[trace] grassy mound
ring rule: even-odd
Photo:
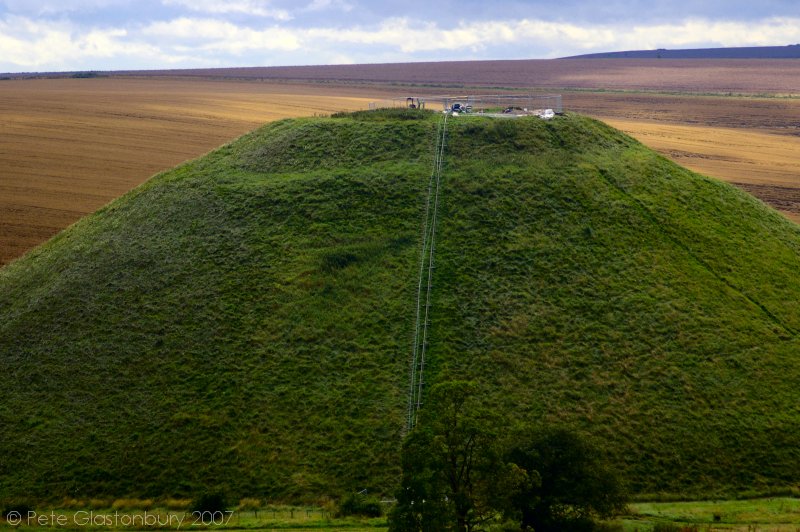
[[[434,114],[392,111],[276,122],[197,160],[160,175],[0,271],[0,456],[0,498],[192,496],[208,489],[230,495],[298,499],[363,490],[386,493],[396,486],[405,413],[421,231],[438,119]],[[454,377],[478,380],[487,403],[514,421],[546,421],[570,426],[600,441],[636,493],[700,494],[785,488],[800,476],[800,414],[794,400],[800,369],[797,335],[800,325],[800,228],[744,193],[676,166],[622,134],[590,119],[570,115],[551,122],[460,117],[450,121],[438,234],[428,382]]]

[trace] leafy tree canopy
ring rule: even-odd
[[[541,531],[592,529],[594,518],[610,516],[624,507],[624,493],[612,471],[606,466],[598,450],[571,432],[562,429],[518,430],[515,436],[503,440],[497,437],[501,422],[480,406],[475,397],[477,387],[470,381],[449,381],[432,388],[426,408],[418,426],[407,436],[402,453],[403,478],[397,497],[398,501],[390,516],[390,529],[394,532],[419,531],[446,531],[467,532],[476,531],[503,518],[519,524],[520,529]]]

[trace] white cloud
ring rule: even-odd
[[[254,16],[271,18],[282,21],[286,21],[292,18],[289,12],[283,9],[274,9],[270,7],[269,2],[256,0],[232,0],[228,1],[220,0],[163,0],[164,5],[174,5],[186,8],[192,11],[218,15],[231,14],[244,14]]]
[[[5,69],[14,66],[24,69],[55,70],[64,70],[88,68],[86,65],[98,60],[114,59],[123,62],[127,59],[148,57],[164,64],[176,64],[186,60],[187,56],[170,56],[154,45],[143,41],[128,40],[128,30],[121,28],[83,30],[66,21],[40,21],[18,16],[10,16],[0,20],[0,63]]]
[[[239,55],[247,51],[270,50],[279,50],[288,51],[300,48],[301,42],[297,32],[276,26],[270,28],[257,30],[214,19],[194,19],[185,17],[166,22],[157,22],[142,29],[141,34],[164,45],[181,45],[208,52],[225,52]]]
[[[307,30],[306,35],[312,39],[344,44],[382,45],[396,48],[407,54],[442,51],[477,52],[505,45],[535,45],[553,50],[552,54],[565,55],[577,51],[589,50],[606,51],[668,47],[703,46],[712,43],[721,46],[778,45],[800,41],[800,19],[789,18],[764,20],[752,23],[693,20],[672,24],[620,28],[612,25],[580,25],[569,23],[533,20],[462,22],[451,28],[441,28],[434,22],[414,23],[407,18],[387,19],[377,29],[361,28],[344,29],[318,28]]]
[[[719,21],[715,22],[699,19],[692,19],[679,23],[635,27],[620,39],[622,43],[637,44],[639,48],[687,47],[704,43],[711,43],[721,46],[759,46],[788,44],[796,42],[800,37],[800,18],[772,18],[751,23]]]
[[[800,42],[800,18],[772,18],[745,23],[691,19],[675,23],[626,26],[610,24],[582,24],[531,19],[456,22],[451,26],[402,18],[387,19],[376,25],[339,28],[325,26],[297,27],[274,21],[266,28],[234,23],[222,16],[184,17],[137,26],[131,24],[108,27],[86,27],[66,19],[46,20],[7,14],[0,16],[0,69],[27,70],[61,70],[92,69],[101,64],[105,69],[194,67],[203,65],[240,66],[436,60],[445,59],[555,57],[595,51],[714,46],[776,45]],[[265,2],[230,2],[228,6],[261,7],[269,5]],[[205,9],[212,10],[221,3],[205,2]],[[329,0],[319,0],[317,7],[322,8]]]

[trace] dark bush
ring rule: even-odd
[[[380,501],[373,497],[369,497],[359,494],[351,494],[344,498],[340,504],[338,514],[340,516],[359,515],[369,517],[380,517],[383,513]]]
[[[8,515],[15,512],[24,519],[28,516],[29,512],[34,511],[33,507],[28,504],[24,503],[13,503],[7,505],[2,512],[2,518],[7,519]]]
[[[225,512],[227,505],[226,497],[220,492],[206,492],[197,496],[192,502],[191,507],[191,511],[200,513],[205,512],[215,513],[216,512]]]
[[[345,251],[335,251],[327,254],[322,257],[321,268],[323,271],[330,272],[343,269],[350,265],[359,261],[359,257],[353,253]]]
[[[613,470],[604,461],[599,450],[570,431],[560,429],[544,429],[522,437],[511,449],[506,458],[510,462],[526,472],[536,472],[540,481],[529,485],[514,494],[510,502],[510,514],[521,518],[521,528],[544,532],[592,530],[595,519],[611,517],[625,507],[625,494]]]

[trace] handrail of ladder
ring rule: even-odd
[[[421,407],[424,382],[425,355],[427,351],[428,333],[430,317],[431,295],[435,250],[435,241],[441,179],[446,138],[447,114],[444,115],[438,126],[433,168],[429,182],[426,206],[416,303],[415,327],[412,353],[409,394],[408,398],[407,431],[411,430],[416,423],[417,412]],[[422,314],[422,299],[423,284],[425,288],[424,320]],[[434,201],[431,209],[431,200]]]

